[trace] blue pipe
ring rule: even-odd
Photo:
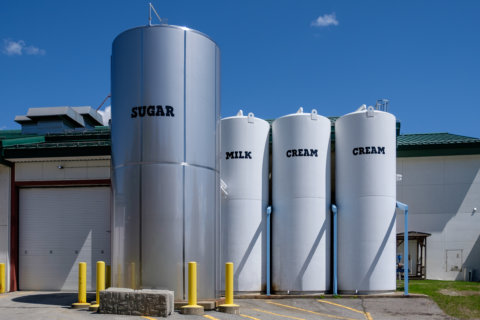
[[[271,248],[270,249],[271,243],[270,235],[271,231],[271,217],[272,207],[268,205],[266,213],[266,225],[267,223],[266,230],[266,283],[266,294],[268,297],[271,293],[271,273],[270,262],[271,252],[270,254]]]
[[[337,208],[335,204],[331,204],[331,208],[333,215],[333,295],[337,295],[338,294],[337,287]]]
[[[409,295],[408,290],[408,280],[409,282],[408,275],[408,243],[408,205],[402,203],[398,201],[396,203],[396,207],[404,211],[405,216],[404,227],[404,281],[404,295],[407,296]]]

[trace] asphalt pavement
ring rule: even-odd
[[[318,299],[314,297],[271,299],[236,299],[235,303],[240,305],[240,315],[232,315],[209,310],[202,316],[193,316],[183,315],[177,312],[168,317],[169,320],[283,320],[339,319],[348,320],[394,320],[398,319],[433,320],[455,319],[446,315],[433,301],[426,297],[413,296],[408,298],[396,296],[369,297],[355,296],[357,297],[327,298]],[[33,292],[21,291],[0,295],[0,319],[31,320],[50,320],[117,319],[162,319],[162,318],[146,316],[141,317],[135,316],[109,315],[94,313],[84,309],[70,309],[71,304],[76,301],[77,294],[65,292]],[[87,301],[94,301],[95,293],[89,293]]]

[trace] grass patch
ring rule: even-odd
[[[476,282],[451,281],[429,280],[409,280],[409,293],[425,294],[432,298],[445,313],[456,318],[469,319],[480,318],[480,283]],[[404,291],[404,281],[397,281],[397,291]]]

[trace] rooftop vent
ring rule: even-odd
[[[92,130],[97,126],[103,125],[102,118],[100,114],[89,106],[72,107],[66,106],[54,107],[30,108],[26,115],[16,116],[14,120],[22,126],[22,134],[41,134],[75,132],[80,132]]]

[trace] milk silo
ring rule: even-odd
[[[269,187],[268,175],[269,171],[269,123],[256,117],[251,112],[245,117],[241,111],[235,116],[221,119],[221,148],[220,173],[223,189],[221,204],[222,246],[222,262],[234,262],[234,287],[236,292],[261,292],[265,290],[266,276],[266,209],[268,205]]]
[[[329,212],[330,200],[330,145],[331,125],[329,119],[317,114],[316,110],[304,114],[301,107],[299,112],[282,117],[274,121],[272,125],[272,167],[273,210],[272,215],[272,283],[273,291],[279,293],[294,293],[323,292],[329,289],[330,281],[330,216]]]
[[[121,33],[113,42],[111,66],[112,96],[112,149],[114,204],[112,254],[112,274],[113,286],[141,288],[160,288],[174,290],[176,299],[184,299],[186,295],[187,264],[190,260],[198,263],[198,298],[212,298],[216,296],[218,251],[219,193],[218,182],[219,178],[217,153],[219,137],[217,133],[220,119],[220,54],[218,46],[209,38],[201,33],[187,28],[168,25],[156,25],[134,28]]]
[[[335,123],[336,192],[336,199],[338,210],[338,288],[341,293],[370,293],[396,290],[395,273],[395,241],[396,169],[396,120],[392,114],[363,106],[359,110],[341,117]]]

